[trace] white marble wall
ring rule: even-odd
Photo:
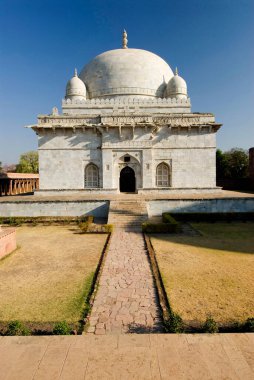
[[[100,170],[99,178],[101,187],[103,183],[101,161],[102,162],[100,144],[101,146],[101,140],[97,133],[93,131],[87,131],[86,134],[78,132],[76,135],[67,131],[60,131],[56,133],[51,132],[39,137],[39,160],[40,182],[40,190],[55,189],[80,189],[84,188],[84,175],[86,165],[92,162],[97,165]]]
[[[151,129],[137,126],[134,130],[130,127],[124,128],[119,133],[119,127],[109,129],[102,134],[94,128],[82,130],[78,129],[74,133],[67,129],[53,131],[49,131],[39,137],[40,185],[40,190],[55,189],[84,189],[84,174],[86,165],[91,162],[97,165],[100,171],[100,186],[106,189],[118,189],[120,169],[124,166],[123,157],[126,153],[132,157],[131,164],[136,174],[137,188],[151,189],[156,187],[156,168],[159,163],[164,162],[170,166],[171,172],[171,188],[214,188],[216,184],[215,162],[216,134],[206,128],[200,129],[196,128],[192,129],[184,128],[180,129],[174,128],[162,127],[152,136]]]

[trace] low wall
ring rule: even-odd
[[[108,217],[109,201],[40,201],[19,201],[15,202],[14,201],[10,202],[0,202],[0,217],[29,217],[52,216],[71,216],[92,215],[96,217],[104,218]]]
[[[147,202],[148,217],[155,216],[160,216],[164,212],[194,213],[197,212],[207,213],[240,212],[254,212],[254,197],[252,198],[224,198],[196,200],[191,199],[169,200],[154,200]]]
[[[61,217],[70,216],[92,215],[96,217],[104,218],[108,218],[109,205],[110,201],[106,200],[90,201],[85,200],[67,201],[27,201],[18,201],[0,202],[0,217],[40,217],[47,216],[52,217],[57,216]],[[201,212],[205,213],[232,212],[254,212],[254,197],[252,198],[232,198],[198,199],[187,199],[151,200],[146,202],[149,217],[161,215],[162,212],[174,212],[185,213]]]
[[[0,226],[0,259],[7,255],[16,249],[16,230],[13,228],[2,228],[2,230]]]

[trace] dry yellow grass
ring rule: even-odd
[[[17,228],[17,244],[21,247],[8,257],[0,262],[0,321],[7,321],[15,319],[23,321],[42,322],[66,320],[68,322],[76,322],[81,318],[83,296],[87,280],[95,270],[106,239],[106,235],[81,235],[75,226],[23,226]]]
[[[209,315],[219,322],[241,321],[253,316],[254,312],[254,223],[240,223],[199,223],[192,226],[202,232],[204,236],[181,236],[159,235],[151,237],[164,283],[173,311],[178,313],[185,321],[204,321]]]

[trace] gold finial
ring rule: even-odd
[[[123,31],[122,40],[122,47],[123,49],[127,49],[128,48],[127,44],[128,44],[127,34],[126,30]]]
[[[75,68],[74,72],[74,76],[77,77],[78,76],[77,73],[77,69]]]
[[[178,68],[176,66],[175,71],[175,75],[178,75]]]

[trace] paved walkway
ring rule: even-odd
[[[129,334],[125,335],[97,336],[91,335],[60,337],[56,336],[26,337],[0,337],[0,380],[85,380],[96,379],[100,380],[139,379],[149,380],[166,379],[183,380],[187,379],[204,380],[208,379],[221,380],[254,380],[254,334],[229,334],[209,335],[205,334],[187,335],[154,334],[146,335]]]
[[[127,232],[121,229],[116,229],[112,235],[111,241],[99,283],[99,289],[96,295],[89,322],[91,323],[87,333],[104,334],[135,332],[155,332],[162,331],[162,325],[157,304],[156,292],[142,234],[138,232]]]

